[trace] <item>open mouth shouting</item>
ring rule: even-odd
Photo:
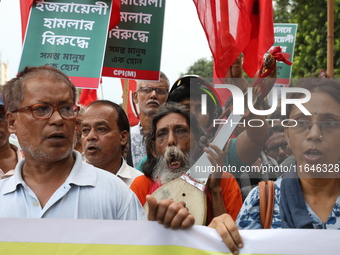
[[[100,151],[100,148],[97,146],[93,144],[88,144],[90,145],[87,145],[85,149],[85,153],[88,155],[92,155]]]
[[[307,162],[311,163],[315,163],[319,161],[319,160],[323,155],[324,154],[320,151],[316,149],[309,149],[304,152],[305,160],[306,158]]]
[[[180,168],[183,162],[183,159],[173,157],[172,156],[168,162],[168,164],[169,168],[174,170]]]

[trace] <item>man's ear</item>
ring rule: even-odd
[[[138,104],[138,94],[136,90],[134,93],[133,91],[133,102],[136,104]]]
[[[10,133],[16,133],[16,116],[14,114],[16,113],[7,112],[6,115],[6,117],[8,125],[8,129]]]
[[[120,132],[121,138],[121,145],[126,145],[128,142],[129,135],[128,131],[125,130]]]

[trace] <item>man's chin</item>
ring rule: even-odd
[[[159,106],[155,107],[157,106],[151,107],[153,106],[148,106],[146,110],[145,108],[145,111],[144,111],[146,115],[151,116],[155,115],[157,113]]]

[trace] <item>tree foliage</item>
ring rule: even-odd
[[[274,23],[294,23],[298,24],[296,41],[294,54],[293,77],[297,77],[318,76],[320,69],[327,69],[327,0],[274,0],[275,4]],[[334,74],[336,77],[340,77],[340,12],[340,0],[334,0]]]
[[[274,0],[274,23],[294,23],[298,24],[296,41],[294,53],[294,60],[292,76],[295,78],[303,77],[318,76],[320,69],[326,70],[327,66],[327,0]],[[340,0],[334,0],[334,77],[340,77]],[[213,63],[212,59],[208,60],[203,58],[198,60],[191,66],[190,66],[185,74],[196,74],[207,78],[212,77],[213,71]]]
[[[205,58],[200,58],[202,59],[197,60],[194,64],[187,69],[187,72],[183,74],[182,72],[181,76],[183,76],[185,74],[193,74],[201,76],[205,78],[209,78],[213,77],[213,63],[212,58],[209,60]]]

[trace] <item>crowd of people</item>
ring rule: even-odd
[[[174,229],[191,227],[196,221],[184,201],[173,201],[170,197],[157,201],[152,194],[175,180],[184,176],[194,182],[188,171],[195,161],[203,155],[207,157],[212,166],[234,171],[217,171],[210,173],[201,190],[206,198],[205,212],[206,218],[205,225],[216,229],[232,253],[237,254],[243,245],[238,229],[256,229],[263,228],[260,215],[259,181],[274,180],[274,202],[272,228],[295,228],[340,229],[340,186],[339,169],[340,149],[340,84],[331,79],[305,79],[297,85],[310,93],[310,100],[302,105],[311,115],[306,115],[299,105],[287,104],[286,116],[279,116],[276,111],[270,116],[249,114],[246,118],[247,125],[238,125],[222,149],[212,143],[220,128],[214,122],[230,104],[229,100],[223,107],[218,94],[210,83],[204,78],[194,75],[180,77],[172,86],[165,74],[161,72],[160,81],[138,81],[134,99],[140,110],[140,124],[130,127],[128,118],[121,106],[108,100],[97,100],[86,106],[78,106],[76,88],[64,73],[52,67],[43,66],[38,67],[27,67],[17,76],[3,86],[0,101],[0,183],[0,217],[98,219],[137,220],[155,220],[167,227]],[[20,148],[9,141],[12,133],[18,141]],[[302,98],[302,93],[291,93],[290,99]],[[126,160],[127,153],[133,156],[131,166]],[[148,203],[147,216],[142,207]],[[266,119],[277,119],[269,125]]]

